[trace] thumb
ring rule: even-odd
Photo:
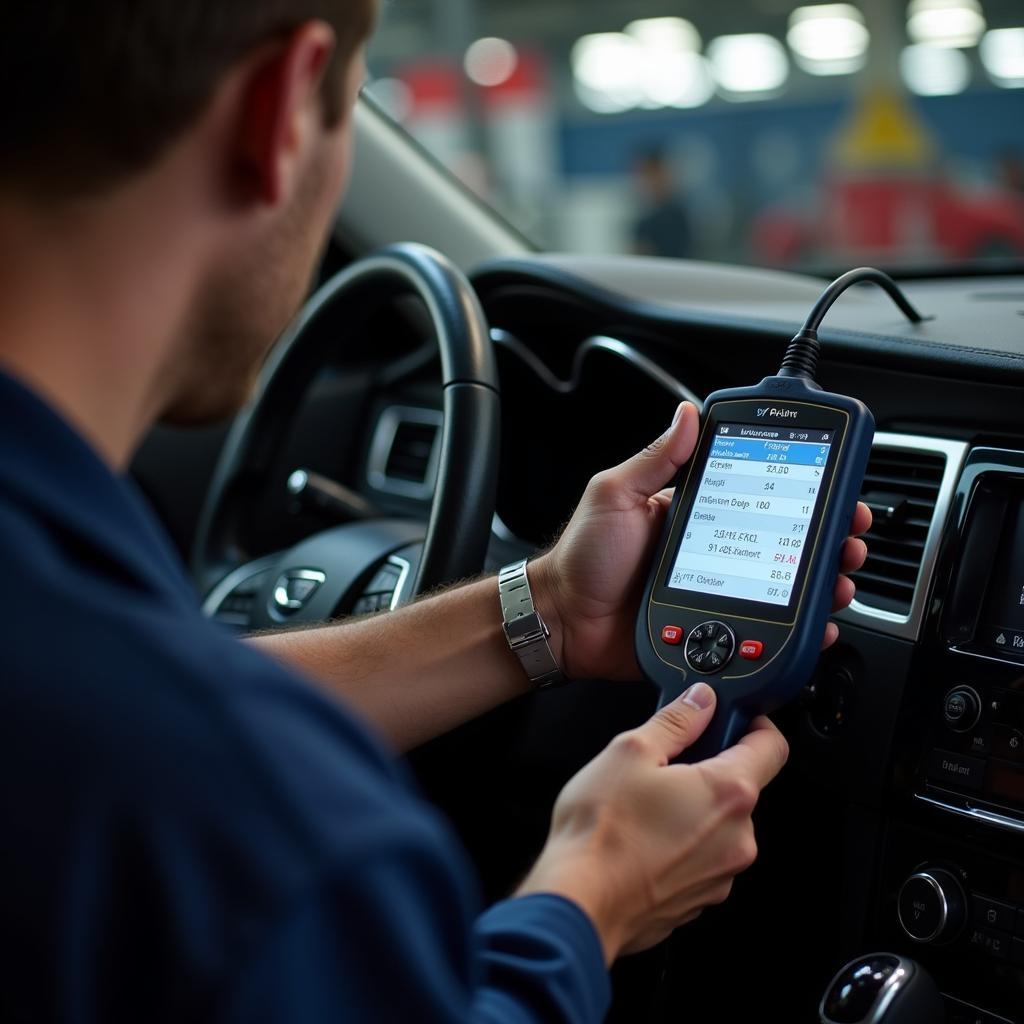
[[[664,706],[645,723],[636,730],[651,744],[665,763],[669,762],[695,741],[703,732],[713,717],[717,699],[715,691],[707,683],[700,682],[693,685],[679,697]]]
[[[664,488],[691,456],[696,445],[699,421],[699,415],[693,403],[684,402],[678,408],[672,424],[666,432],[639,453],[608,472],[622,488],[639,497],[646,499]]]

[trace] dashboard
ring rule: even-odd
[[[665,1005],[685,1004],[692,1020],[757,1019],[760,1014],[810,1020],[828,978],[850,956],[881,949],[913,956],[932,972],[950,1005],[950,1020],[1024,1022],[1024,277],[909,281],[906,294],[930,319],[919,325],[906,324],[885,297],[856,289],[838,302],[822,330],[821,385],[865,401],[878,427],[862,495],[875,517],[853,605],[838,615],[842,631],[801,700],[778,719],[792,744],[790,765],[759,811],[760,859],[728,903],[677,934],[658,960],[638,958],[617,967],[615,1020],[642,1019],[641,1003],[655,987]],[[667,260],[539,256],[486,263],[472,279],[492,328],[503,401],[500,476],[488,569],[552,543],[592,474],[635,453],[666,428],[678,401],[757,381],[776,370],[784,347],[821,291],[821,281],[792,275]],[[435,349],[417,309],[400,304],[332,357],[308,393],[275,462],[254,494],[245,555],[256,560],[326,525],[323,509],[297,504],[286,483],[297,469],[321,474],[361,497],[376,514],[426,520],[440,445],[441,405]],[[649,689],[595,682],[528,697],[423,749],[410,759],[426,792],[447,811],[481,870],[486,896],[496,898],[512,888],[543,840],[551,801],[564,781],[613,734],[647,716],[655,700]],[[135,471],[159,509],[166,503],[166,436],[144,448]],[[246,594],[222,589],[208,611],[244,628]],[[377,608],[396,604],[402,559],[397,562]],[[337,614],[371,610],[365,589]],[[692,992],[691,964],[697,964],[709,991]],[[727,948],[727,964],[707,953]]]

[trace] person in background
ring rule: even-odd
[[[644,210],[634,223],[634,250],[637,254],[677,258],[692,256],[692,235],[689,217],[683,202],[678,194],[671,167],[663,151],[659,149],[648,149],[638,153],[633,163],[633,174],[644,203]]]

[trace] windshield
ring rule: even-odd
[[[447,167],[544,249],[600,253],[639,253],[815,270],[871,262],[893,269],[936,270],[991,266],[1024,259],[1024,9],[1019,0],[879,0],[794,6],[778,0],[722,0],[716,4],[573,0],[387,0],[369,56],[370,94]]]

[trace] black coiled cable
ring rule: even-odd
[[[911,322],[918,323],[926,320],[907,299],[896,283],[890,276],[875,268],[861,267],[843,274],[828,286],[814,305],[803,326],[790,342],[778,376],[799,377],[814,380],[821,348],[817,335],[817,330],[828,310],[844,291],[854,284],[864,282],[874,283],[882,287]]]

